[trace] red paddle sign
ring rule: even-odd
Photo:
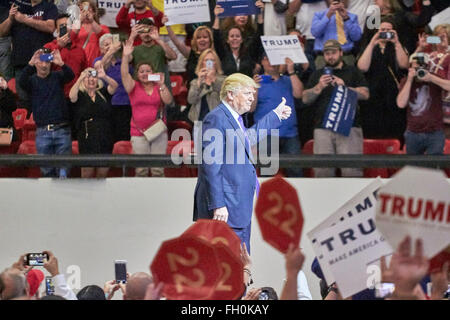
[[[213,245],[219,244],[223,244],[229,248],[239,259],[240,255],[240,245],[241,241],[234,231],[229,227],[227,223],[221,221],[205,219],[200,219],[186,230],[181,236],[190,235],[199,237],[209,242]]]
[[[294,243],[295,247],[299,245],[301,233],[303,225],[303,217],[296,189],[280,176],[277,176],[262,183],[255,209],[257,219],[261,230],[262,236],[266,241],[276,249],[285,254],[290,243]]]
[[[212,295],[219,282],[222,277],[222,273],[216,253],[212,245],[206,241],[193,236],[184,236],[163,242],[156,255],[150,267],[151,271],[157,282],[164,282],[164,295],[171,300],[195,300],[205,299]]]
[[[222,273],[221,277],[212,295],[207,300],[235,300],[242,296],[245,288],[243,282],[243,265],[239,257],[234,254],[228,247],[220,243],[214,245],[221,269]]]
[[[441,271],[444,264],[446,262],[450,263],[450,245],[445,249],[443,250],[432,258],[430,260],[429,273],[439,272]]]

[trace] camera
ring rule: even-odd
[[[394,33],[392,32],[380,32],[379,37],[380,39],[384,39],[389,40],[394,38]]]
[[[48,276],[46,277],[45,278],[46,294],[47,296],[54,295],[55,289],[52,281],[52,277]]]
[[[424,77],[425,77],[425,75],[429,72],[425,69],[420,67],[421,68],[417,68],[416,71],[416,77],[420,79]]]
[[[324,75],[328,75],[332,76],[333,74],[333,68],[329,67],[324,67],[323,72]]]
[[[149,74],[148,77],[148,81],[154,82],[158,82],[162,79],[161,78],[159,74]]]
[[[61,25],[59,29],[59,37],[63,37],[66,33],[67,35],[67,25]]]
[[[436,36],[428,36],[426,40],[427,43],[430,44],[440,44],[441,42],[441,41],[440,37]]]
[[[88,72],[89,76],[93,77],[97,77],[98,74],[96,70],[91,70],[89,71]]]
[[[47,48],[42,48],[41,51],[42,52],[39,57],[40,61],[45,62],[52,62],[54,57],[52,53],[51,55],[51,50]]]
[[[116,283],[126,283],[127,281],[127,266],[126,268],[127,261],[125,260],[115,260],[115,277]]]
[[[48,260],[49,258],[47,254],[45,253],[29,253],[26,255],[26,259],[25,261],[26,265],[31,266],[43,266],[45,261],[43,260]]]
[[[423,78],[428,72],[426,68],[427,66],[425,59],[425,54],[422,52],[420,52],[416,54],[416,56],[412,59],[416,60],[417,64],[419,65],[416,69],[416,77],[419,79]]]
[[[212,60],[206,60],[206,68],[209,69],[213,69],[214,67],[214,61]]]

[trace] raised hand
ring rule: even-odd
[[[416,286],[427,273],[429,264],[428,259],[423,254],[423,243],[421,239],[417,239],[414,255],[412,255],[411,239],[408,235],[400,244],[391,261],[391,266],[393,274],[393,279],[397,290],[403,292],[412,292]]]
[[[52,52],[53,56],[53,63],[59,66],[60,66],[64,65],[64,61],[63,61],[59,50],[56,50]]]
[[[285,105],[286,101],[287,100],[283,97],[282,96],[282,101],[274,110],[275,112],[281,120],[285,120],[289,118],[292,112],[292,111],[291,107]]]
[[[123,43],[123,56],[130,56],[134,50],[134,48],[133,43],[128,42],[124,42],[126,43]]]
[[[217,16],[224,12],[224,10],[220,5],[216,5],[214,9],[214,13],[216,17]]]
[[[14,19],[16,15],[18,12],[18,8],[15,4],[14,2],[11,6],[9,13],[9,17],[13,19]]]
[[[305,258],[299,247],[295,247],[291,242],[285,255],[286,267],[287,274],[289,274],[293,276],[297,276],[297,275],[302,268]]]

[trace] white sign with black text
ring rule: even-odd
[[[184,24],[190,23],[209,22],[210,20],[210,16],[209,5],[208,0],[164,0],[164,14],[168,17],[168,21],[165,25]]]
[[[285,59],[289,58],[295,63],[307,63],[308,61],[301,46],[300,41],[297,36],[293,35],[288,35],[284,36],[261,36],[261,41],[263,46],[271,65],[280,65],[285,64]]]
[[[371,275],[369,266],[374,265],[379,266],[378,260],[383,256],[390,255],[393,250],[389,244],[377,229],[375,223],[375,205],[362,214],[356,215],[353,219],[348,219],[329,228],[323,230],[317,233],[317,241],[320,246],[321,256],[318,260],[321,267],[326,265],[336,282],[342,297],[346,298],[368,288],[369,287],[368,280]]]
[[[122,0],[98,0],[98,8],[101,8],[105,10],[105,14],[100,18],[100,23],[109,27],[116,28],[117,28],[116,19],[116,17],[121,7],[125,5],[126,1]]]
[[[373,211],[367,212],[374,209],[377,199],[376,197],[377,191],[383,184],[379,178],[377,178],[363,189],[357,194],[321,223],[310,231],[308,232],[307,237],[311,240],[313,249],[319,261],[322,271],[328,284],[330,284],[336,281],[334,276],[330,269],[328,264],[320,263],[323,256],[322,251],[322,247],[317,239],[319,234],[324,230],[337,224],[356,217],[357,216],[362,215],[371,217],[375,216]]]

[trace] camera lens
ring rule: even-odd
[[[416,76],[419,78],[423,78],[426,74],[426,71],[423,69],[418,69],[416,72]]]

